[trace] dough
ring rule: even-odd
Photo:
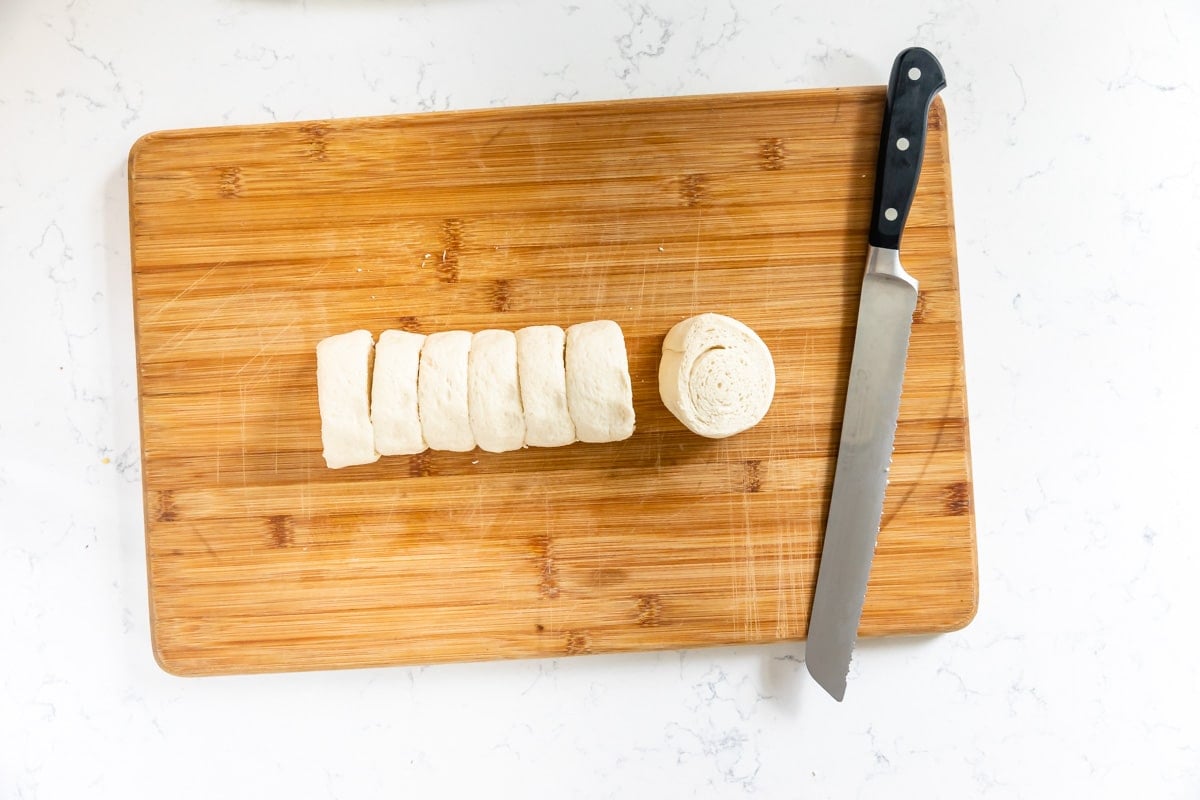
[[[526,430],[518,374],[517,341],[513,332],[501,330],[484,330],[473,334],[470,347],[468,389],[470,426],[475,441],[481,449],[491,452],[504,452],[519,449],[525,445]]]
[[[387,330],[380,334],[376,347],[371,396],[371,419],[374,430],[375,449],[382,455],[416,454],[428,449],[422,433],[418,410],[417,387],[420,352],[426,336],[398,330]]]
[[[574,325],[567,329],[565,353],[567,404],[579,441],[598,443],[624,440],[633,434],[635,423],[631,386],[624,340],[620,327],[608,319]]]
[[[711,438],[724,438],[741,432],[758,423],[766,413],[771,403],[775,387],[775,372],[769,348],[755,332],[737,320],[720,314],[706,313],[682,321],[674,326],[665,338],[659,372],[660,395],[665,405],[687,428],[700,435]]]
[[[472,334],[466,331],[449,331],[427,335],[420,357],[417,391],[419,413],[424,440],[431,449],[465,452],[475,448],[475,441],[471,429],[468,407],[468,366]]]
[[[576,441],[576,429],[568,411],[564,353],[565,333],[561,327],[550,325],[523,328],[515,333],[521,396],[524,410],[525,432],[525,443],[530,446],[553,447],[568,445]]]
[[[316,348],[318,397],[322,426],[323,455],[329,468],[335,469],[374,462],[380,457],[374,446],[374,433],[371,423],[368,403],[370,362],[374,339],[369,331],[357,330],[329,337],[319,342]]]

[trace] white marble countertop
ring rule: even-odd
[[[1200,296],[1199,7],[1191,0],[1099,7],[1087,2],[763,3],[744,0],[595,4],[466,0],[196,0],[186,3],[11,0],[0,5],[0,336],[5,387],[0,390],[0,798],[507,796],[540,797],[1015,797],[1200,796],[1200,675],[1193,654],[1200,546],[1193,507],[1200,442],[1196,298]],[[125,180],[125,155],[140,133],[166,128],[597,99],[882,83],[895,52],[912,43],[928,45],[946,65],[981,570],[981,611],[968,629],[947,636],[868,642],[859,647],[845,704],[834,704],[805,674],[803,645],[218,679],[175,679],[154,665],[149,642],[140,489]]]

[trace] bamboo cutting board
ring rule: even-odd
[[[543,656],[763,642],[804,637],[832,478],[862,273],[883,87],[553,106],[154,133],[130,152],[129,181],[149,583],[155,654],[168,672],[192,675]],[[497,454],[429,452],[336,471],[323,467],[315,378],[315,345],[323,337],[353,329],[470,330],[572,323],[613,318],[626,332],[637,419],[637,433],[625,442]],[[904,246],[905,265],[921,282],[886,508],[861,628],[862,636],[955,630],[975,614],[977,579],[956,262],[944,107],[934,104],[926,159]],[[778,389],[766,420],[742,436],[711,442],[685,431],[658,398],[656,372],[664,334],[679,319],[708,310],[732,315],[756,329],[773,351]]]

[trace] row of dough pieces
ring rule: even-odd
[[[369,331],[360,330],[325,338],[317,346],[318,390],[325,460],[330,469],[374,462],[382,455],[414,454],[431,449],[463,452],[478,448],[499,453],[527,446],[555,447],[577,442],[612,442],[631,437],[635,422],[626,350],[622,331],[614,321],[602,320],[573,325],[565,331],[559,326],[533,326],[521,330],[450,331],[426,335],[394,330],[383,331],[376,346]]]

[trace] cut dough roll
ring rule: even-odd
[[[596,443],[619,441],[629,438],[634,431],[635,421],[626,349],[621,328],[609,319],[572,325],[566,332],[565,365],[568,410],[580,441]]]
[[[524,447],[526,431],[518,373],[517,341],[513,332],[502,330],[484,330],[474,334],[470,345],[468,390],[470,427],[475,441],[481,449],[491,452],[505,452]]]
[[[422,433],[418,408],[417,385],[420,354],[426,336],[399,330],[387,330],[380,334],[376,347],[371,396],[371,419],[374,430],[375,447],[381,455],[416,454],[428,449]]]
[[[561,327],[550,325],[526,327],[515,333],[521,396],[524,411],[525,431],[525,443],[530,446],[553,447],[568,445],[576,441],[576,430],[568,411],[566,378],[564,354],[565,334]]]
[[[370,362],[374,339],[369,331],[358,330],[329,337],[319,342],[316,349],[318,396],[324,457],[328,467],[334,469],[375,462],[380,457],[375,447],[368,402]]]
[[[775,387],[775,374],[772,357],[766,345],[754,331],[735,319],[718,314],[707,313],[686,319],[674,326],[665,338],[659,372],[660,395],[667,408],[688,428],[699,435],[711,438],[724,438],[741,432],[758,423],[766,413],[771,403]]]
[[[469,354],[473,334],[466,331],[448,331],[427,335],[420,357],[417,388],[419,413],[424,440],[431,449],[461,452],[470,451],[476,446],[470,423],[468,396]]]

